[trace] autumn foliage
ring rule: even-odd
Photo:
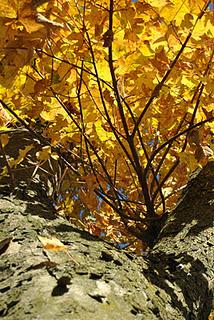
[[[214,111],[214,72],[213,68],[214,42],[214,20],[209,0],[152,0],[148,1],[114,0],[101,1],[91,0],[1,0],[0,23],[0,89],[1,109],[0,113],[1,147],[5,147],[8,141],[6,132],[9,127],[25,127],[40,138],[42,150],[37,153],[36,170],[40,170],[45,162],[53,160],[59,163],[54,182],[55,204],[61,214],[68,216],[77,224],[97,235],[106,237],[116,242],[133,244],[134,249],[139,250],[147,244],[152,245],[166,216],[167,211],[175,205],[179,193],[186,184],[191,173],[199,166],[203,166],[213,154]],[[2,174],[13,172],[31,149],[30,145],[22,151],[19,159],[8,159],[8,164]]]

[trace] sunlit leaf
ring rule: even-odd
[[[47,238],[48,237],[38,236],[38,238],[41,242],[44,248],[44,249],[48,250],[59,251],[63,251],[67,250],[67,248],[60,240],[55,237]]]
[[[37,152],[36,154],[37,158],[41,161],[48,160],[50,158],[51,154],[51,148],[50,146],[46,146],[42,148],[42,150]]]

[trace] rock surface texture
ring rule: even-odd
[[[212,308],[213,278],[213,246],[214,232],[213,228],[214,206],[214,162],[209,162],[189,183],[181,199],[167,221],[156,244],[146,257],[138,257],[126,252],[118,250],[111,245],[78,229],[62,218],[57,216],[41,182],[34,180],[30,185],[25,181],[19,182],[15,192],[9,187],[10,179],[2,181],[0,191],[0,220],[1,224],[0,233],[0,315],[3,319],[14,320],[81,320],[86,319],[101,320],[130,320],[134,319],[147,320],[153,320],[158,319],[169,320],[189,319],[206,320]],[[68,250],[47,250],[43,248],[38,236],[50,238],[55,237],[63,242]]]

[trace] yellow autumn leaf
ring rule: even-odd
[[[143,56],[148,57],[150,57],[154,55],[154,53],[149,44],[145,44],[141,46],[140,45],[139,49]]]
[[[168,24],[173,21],[175,21],[176,25],[180,25],[181,24],[183,20],[185,15],[189,13],[189,7],[188,0],[185,0],[181,2],[180,0],[171,0],[169,4],[164,6],[163,9],[160,10],[160,14],[164,19],[167,24]]]
[[[166,197],[172,193],[173,189],[172,187],[167,187],[163,188],[163,193],[164,197]]]
[[[56,153],[52,153],[51,155],[51,159],[52,158],[57,161],[58,159],[59,161],[59,155]]]
[[[48,160],[50,158],[51,154],[51,146],[44,146],[40,152],[39,150],[36,154],[37,158],[41,161]]]
[[[0,17],[7,18],[15,19],[17,17],[17,13],[16,9],[17,1],[15,0],[1,0],[1,5],[0,3],[1,8],[0,13]]]
[[[156,8],[161,8],[167,5],[168,3],[168,1],[166,0],[161,1],[159,0],[150,0],[150,2],[149,2],[151,6],[158,7]]]
[[[101,142],[103,142],[107,141],[111,139],[114,139],[114,135],[110,130],[110,132],[105,129],[105,127],[101,121],[100,120],[95,122],[95,128],[98,136]]]
[[[41,242],[44,248],[44,249],[48,250],[59,251],[63,251],[67,250],[67,248],[60,240],[55,237],[47,238],[48,237],[38,236],[38,238]]]
[[[2,147],[5,147],[8,143],[9,142],[9,138],[8,134],[1,134],[0,137],[0,139]]]
[[[27,32],[31,33],[34,32],[38,31],[43,28],[45,27],[41,24],[36,22],[34,18],[30,17],[24,17],[19,20],[24,26]]]
[[[181,82],[183,84],[189,88],[192,89],[195,87],[196,87],[197,83],[198,82],[191,79],[186,78],[188,77],[183,76]]]
[[[14,158],[9,159],[9,162],[10,166],[16,168],[18,164],[20,164],[25,158],[28,152],[34,148],[34,146],[32,143],[31,145],[27,145],[24,149],[20,149],[19,152],[18,158],[16,159],[12,159]]]
[[[190,154],[190,153],[188,154],[184,152],[182,152],[179,154],[180,162],[181,164],[185,164],[190,170],[190,172],[193,172],[198,166],[197,160],[196,159],[194,155],[195,154]]]

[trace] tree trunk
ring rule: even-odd
[[[182,198],[166,223],[155,246],[146,257],[138,257],[126,252],[118,250],[111,245],[78,229],[56,214],[41,182],[32,181],[27,191],[23,189],[24,183],[18,185],[15,195],[10,193],[10,188],[4,184],[10,180],[5,180],[0,189],[0,219],[1,223],[0,236],[1,271],[0,278],[0,317],[10,320],[28,320],[32,319],[45,320],[79,320],[83,319],[104,320],[136,319],[145,320],[161,319],[166,320],[193,319],[206,320],[212,308],[212,302],[213,256],[211,251],[213,242],[214,183],[214,162],[209,162],[206,167],[190,181]],[[55,237],[63,242],[68,250],[45,250],[37,236],[49,237]]]

